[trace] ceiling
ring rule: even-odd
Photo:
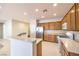
[[[56,18],[60,18],[64,16],[72,6],[74,4],[70,3],[58,3],[57,6],[53,6],[53,3],[0,3],[1,8],[0,9],[0,19],[1,21],[11,19],[26,20],[24,21],[32,19],[38,19],[36,20],[40,19],[39,20],[49,19]],[[45,9],[47,9],[47,12],[45,13],[43,13],[44,8]],[[37,12],[35,11],[37,8]]]

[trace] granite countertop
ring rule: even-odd
[[[60,40],[63,42],[63,43],[68,52],[70,52],[74,53],[79,54],[79,43],[73,40],[69,39],[66,39],[64,38]]]
[[[25,37],[27,38],[15,37],[11,37],[11,41],[13,39],[22,40],[20,41],[25,41],[37,44],[41,41],[42,41],[42,38],[29,38]]]

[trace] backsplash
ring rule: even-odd
[[[63,35],[67,32],[66,31],[60,30],[45,30],[44,32],[49,34],[56,35]]]
[[[79,32],[77,31],[67,31],[70,33],[74,33],[74,39],[77,41],[79,41]]]
[[[75,40],[78,41],[79,41],[79,32],[75,32]]]

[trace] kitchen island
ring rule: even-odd
[[[42,39],[38,38],[10,38],[10,55],[13,56],[35,56],[40,53],[37,52],[38,48],[37,49],[38,44],[41,44]],[[40,52],[41,52],[41,51],[40,50]]]

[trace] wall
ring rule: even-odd
[[[3,23],[0,23],[0,39],[4,38],[3,37]]]
[[[29,21],[30,25],[30,37],[35,38],[36,36],[36,27],[37,23],[36,25],[36,20],[33,20],[33,19]]]
[[[11,36],[12,36],[12,20],[8,20],[4,23],[3,28],[3,38],[6,39]]]
[[[28,36],[28,32],[29,28],[28,29],[29,25],[30,24],[20,21],[12,20],[8,20],[4,23],[3,30],[3,35],[4,37],[2,38],[6,39],[10,37],[17,37],[17,34],[21,33],[26,32]]]
[[[12,36],[16,36],[21,33],[25,33],[24,32],[26,33],[26,37],[29,33],[29,23],[24,22],[20,21],[13,20],[12,23]]]

